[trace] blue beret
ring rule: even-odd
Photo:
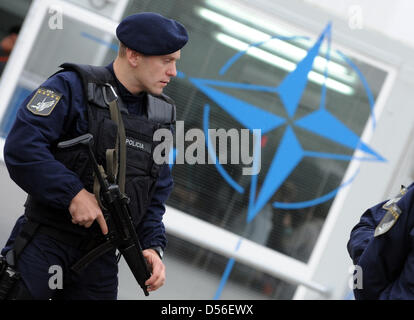
[[[123,44],[129,48],[146,55],[163,55],[172,53],[181,49],[188,42],[188,35],[184,26],[180,23],[174,20],[166,18],[159,14],[150,12],[144,12],[142,13],[134,14],[127,17],[121,21],[116,30],[116,34],[118,38]]]

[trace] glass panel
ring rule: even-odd
[[[2,122],[0,126],[0,133],[3,138],[7,135],[13,122],[18,108],[24,99],[45,80],[54,73],[59,70],[59,65],[65,62],[70,62],[97,65],[104,65],[110,63],[116,55],[117,49],[117,43],[112,35],[100,30],[96,27],[92,27],[87,24],[71,18],[65,14],[63,17],[64,25],[63,29],[50,29],[48,23],[49,16],[47,14],[37,35],[34,46],[21,75],[19,81]]]
[[[226,9],[223,1],[203,0],[188,1],[180,0],[165,1],[155,0],[150,1],[131,1],[125,15],[143,11],[153,11],[178,20],[186,26],[191,39],[183,49],[178,66],[180,73],[164,91],[177,102],[177,120],[184,120],[186,131],[191,128],[203,129],[205,124],[203,115],[209,105],[208,127],[227,130],[234,128],[238,130],[246,128],[242,112],[229,110],[237,106],[229,104],[226,110],[223,102],[204,88],[213,89],[263,110],[284,121],[272,130],[262,130],[261,147],[261,166],[256,194],[264,199],[256,211],[252,210],[253,221],[247,224],[247,212],[256,202],[249,199],[252,176],[242,174],[242,165],[223,164],[222,167],[233,181],[233,187],[219,172],[215,165],[189,164],[176,164],[173,168],[175,187],[167,204],[178,209],[307,263],[331,205],[336,191],[340,186],[358,141],[371,114],[369,95],[358,72],[362,73],[368,83],[374,102],[386,78],[386,72],[357,59],[352,59],[352,64],[339,52],[333,49],[326,56],[328,35],[327,30],[323,35],[323,44],[313,66],[312,74],[295,110],[289,109],[286,103],[275,90],[294,69],[317,41],[318,35],[311,39],[305,39],[298,34],[291,38],[276,41],[276,49],[269,40],[252,50],[240,55],[228,69],[222,69],[238,53],[243,53],[247,46],[263,40],[263,36],[288,35],[288,29],[275,21],[251,20],[246,13]],[[195,85],[194,78],[237,83],[236,87],[224,86],[217,82],[202,88]],[[326,85],[325,105],[321,105],[323,90],[320,80],[324,76],[325,58],[329,58],[329,78]],[[242,89],[242,85],[266,86],[274,89],[265,91]],[[252,136],[250,135],[250,155],[252,155]],[[228,155],[231,147],[229,138],[227,145]],[[290,204],[290,209],[284,208],[286,203]],[[293,87],[296,94],[301,90]],[[193,142],[186,141],[186,147]],[[321,118],[313,119],[317,115]]]

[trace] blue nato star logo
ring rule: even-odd
[[[386,160],[361,140],[359,136],[350,129],[326,108],[326,93],[327,65],[330,60],[331,24],[329,23],[303,59],[299,62],[294,70],[285,77],[279,85],[273,87],[196,78],[190,78],[191,82],[222,109],[235,119],[243,126],[251,131],[259,128],[264,135],[285,125],[284,133],[265,176],[260,190],[256,193],[258,175],[252,175],[250,186],[249,201],[246,224],[250,223],[268,202],[302,160],[307,157],[350,161],[354,159],[362,161],[384,161]],[[316,110],[302,117],[295,119],[299,104],[308,82],[308,76],[312,69],[314,61],[320,51],[325,39],[328,46],[326,56],[325,81],[322,86],[320,104]],[[253,92],[257,94],[262,92],[275,94],[275,99],[280,99],[286,112],[285,118],[223,92],[221,88],[229,88]],[[301,144],[295,133],[295,128],[299,128],[312,134],[323,138],[354,151],[359,150],[363,156],[354,156],[311,151]],[[359,171],[355,170],[348,179],[335,189],[315,199],[307,201],[292,203],[285,203],[275,202],[271,204],[276,208],[293,209],[308,207],[324,202],[332,198],[343,188],[352,182]],[[374,107],[374,99],[366,81],[359,69],[342,52],[336,51],[356,73],[365,89],[371,110],[372,122],[375,128]],[[244,188],[235,181],[216,160],[217,169],[224,179],[239,193],[244,193]],[[233,267],[235,258],[229,260],[214,298],[219,299],[226,282]],[[221,70],[221,75],[249,49],[232,56]],[[204,130],[207,138],[210,105],[204,105]],[[236,245],[235,252],[240,248],[242,237]],[[261,42],[248,47],[261,45],[265,42]],[[259,158],[254,155],[254,162]]]
[[[317,110],[298,119],[294,119],[308,81],[308,76],[312,69],[314,60],[319,54],[323,41],[327,39],[328,45],[326,61],[329,62],[331,26],[329,23],[322,33],[303,59],[297,65],[296,69],[287,75],[278,86],[265,86],[221,81],[208,79],[190,78],[191,82],[222,109],[246,128],[253,132],[254,129],[260,129],[263,135],[286,124],[286,129],[265,177],[256,199],[254,199],[257,177],[253,175],[250,191],[250,201],[247,218],[247,223],[251,222],[297,166],[306,157],[333,159],[347,161],[354,159],[370,161],[385,161],[381,156],[361,140],[362,139],[326,109],[326,86],[322,85],[320,106]],[[263,92],[274,93],[276,98],[280,98],[289,119],[284,118],[221,91],[220,88],[230,88],[249,91],[257,93]],[[295,134],[295,126],[352,150],[361,150],[365,156],[358,157],[342,154],[333,154],[306,150]],[[342,188],[349,184],[357,174],[356,171],[349,180],[341,184],[338,188],[316,199],[297,203],[284,203],[274,202],[273,206],[277,208],[291,209],[307,207],[321,203],[330,199]],[[216,166],[223,178],[238,192],[243,193],[244,189],[226,173],[221,165],[217,162]],[[371,113],[373,108],[373,99],[365,80],[355,65],[343,55],[344,59],[357,73],[364,84],[371,107]],[[206,105],[204,111],[204,124],[205,132],[208,127],[208,115],[210,106]],[[226,65],[226,69],[248,50],[236,54]],[[325,69],[325,80],[328,74]]]

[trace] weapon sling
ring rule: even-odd
[[[113,120],[117,126],[118,130],[115,148],[106,150],[106,162],[107,174],[101,165],[99,165],[99,169],[104,177],[108,177],[110,182],[114,183],[118,176],[118,183],[121,193],[125,193],[125,183],[126,161],[126,137],[125,130],[120,110],[117,103],[118,98],[112,86],[108,84],[105,84],[110,87],[115,98],[111,101],[108,101],[105,88],[103,86],[103,94],[105,102],[109,105],[111,120]],[[100,185],[95,173],[93,192],[100,206],[104,208],[100,199]],[[118,173],[118,161],[117,152],[119,146],[119,176]]]

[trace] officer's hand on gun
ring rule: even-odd
[[[69,211],[72,217],[72,223],[81,225],[88,229],[96,219],[104,235],[108,234],[108,228],[105,219],[94,194],[91,193],[84,189],[82,189],[72,200],[69,207]],[[165,270],[165,266],[156,251],[152,249],[147,249],[142,251],[142,253],[152,273],[150,278],[144,283],[148,286],[147,291],[154,291],[161,287],[164,283],[166,278]]]
[[[158,254],[155,250],[151,249],[147,249],[142,251],[143,254],[149,266],[152,271],[152,276],[144,283],[148,286],[147,291],[154,291],[161,287],[164,284],[166,276],[165,273],[165,267],[163,263]]]
[[[106,223],[105,219],[97,201],[94,194],[91,193],[84,189],[82,189],[72,200],[69,207],[69,211],[72,217],[72,223],[77,224],[89,228],[96,219],[104,235],[108,234],[108,227]]]

